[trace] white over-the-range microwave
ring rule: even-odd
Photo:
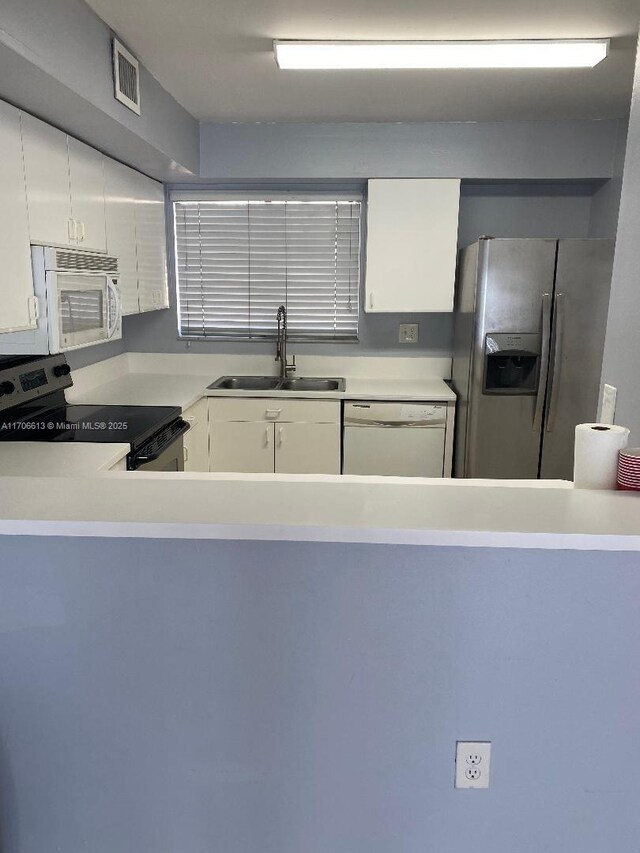
[[[37,307],[35,327],[30,330],[0,334],[0,355],[13,355],[54,354],[122,338],[121,300],[118,286],[118,258],[95,252],[54,247],[32,246],[32,260],[35,299]]]

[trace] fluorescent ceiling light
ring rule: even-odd
[[[462,41],[437,42],[433,41],[378,42],[366,41],[308,41],[274,40],[274,51],[280,69],[433,69],[456,68],[548,68],[593,67],[608,56],[609,39],[590,40]]]

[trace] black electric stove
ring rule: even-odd
[[[71,371],[63,355],[0,360],[0,441],[67,441],[105,443],[128,443],[132,449],[127,457],[127,467],[134,470],[158,461],[188,429],[188,424],[182,419],[180,407],[154,406],[91,405],[76,405],[67,403],[64,390],[72,385]],[[172,458],[171,469],[180,469],[174,447],[170,454]]]

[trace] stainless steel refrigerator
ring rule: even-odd
[[[453,384],[458,396],[453,468],[457,477],[492,478],[573,478],[574,426],[596,420],[613,256],[613,239],[509,239],[483,238],[461,251],[455,313]]]

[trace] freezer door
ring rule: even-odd
[[[559,241],[556,280],[550,366],[540,472],[541,478],[573,479],[573,453],[575,425],[596,420],[613,259],[614,241],[607,239],[565,239]]]
[[[464,476],[478,478],[534,478],[538,477],[542,416],[547,372],[545,366],[549,345],[550,312],[553,290],[557,241],[549,239],[482,239],[480,243],[472,367],[464,451]],[[531,340],[537,339],[538,356],[535,381],[518,389],[505,387],[503,394],[499,389],[487,387],[488,354],[494,340],[503,342],[512,338],[514,351],[531,349]],[[511,366],[524,366],[523,362]]]

